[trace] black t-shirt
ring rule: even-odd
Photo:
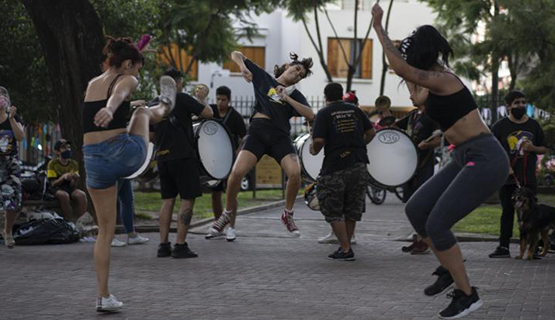
[[[234,144],[234,149],[237,149],[239,145],[240,139],[246,135],[246,127],[242,117],[240,113],[230,106],[225,116],[221,117],[217,105],[212,104],[211,106],[214,116],[214,120],[220,120],[228,129],[230,134],[232,135],[232,139]]]
[[[438,129],[438,125],[424,113],[419,113],[417,108],[415,109],[407,114],[407,115],[395,123],[395,126],[405,131],[416,145],[416,146],[431,136],[434,131]],[[433,164],[433,148],[424,150],[417,149],[420,163],[418,167],[423,167],[427,165]]]
[[[252,74],[253,78],[252,82],[255,93],[256,103],[254,111],[264,114],[270,117],[273,124],[289,136],[291,127],[289,121],[290,118],[296,116],[301,116],[300,115],[293,106],[280,100],[280,98],[275,88],[280,85],[275,78],[250,60],[245,58],[244,62],[246,66]],[[301,92],[295,89],[290,95],[291,98],[304,105],[309,107],[309,103]]]
[[[320,175],[326,175],[346,168],[358,162],[367,163],[369,162],[367,154],[366,144],[364,140],[364,132],[372,128],[372,125],[362,110],[351,104],[339,101],[329,104],[318,112],[316,116],[313,131],[313,139],[322,138],[325,140],[324,153],[325,156]]]
[[[159,123],[154,128],[156,137],[155,141],[156,149],[156,156],[158,161],[166,161],[187,158],[196,158],[194,146],[194,136],[191,116],[194,114],[198,116],[202,113],[204,106],[193,97],[185,93],[177,93],[175,109]],[[159,98],[155,98],[149,105],[157,105]]]
[[[526,185],[537,185],[535,170],[536,169],[537,155],[533,153],[522,154],[521,146],[524,141],[531,141],[536,146],[546,146],[543,130],[537,121],[531,118],[521,124],[514,123],[507,117],[500,120],[494,124],[492,131],[495,136],[500,142],[507,153],[509,157],[511,165],[519,182]],[[508,185],[517,183],[511,174],[506,183]],[[524,160],[526,157],[526,164]]]
[[[17,143],[9,118],[6,118],[4,122],[0,123],[0,156],[9,156],[16,155],[18,152],[17,147]],[[18,115],[15,115],[15,121],[21,124],[21,120]]]

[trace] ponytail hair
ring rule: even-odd
[[[429,70],[435,63],[439,63],[449,68],[449,56],[453,57],[454,53],[448,41],[441,35],[437,29],[430,25],[419,26],[412,35],[404,39],[401,44],[400,50],[403,56],[406,60],[408,64],[416,68],[424,70]]]
[[[312,58],[306,58],[299,61],[298,59],[298,55],[294,53],[290,53],[290,57],[293,61],[289,64],[289,66],[296,65],[301,65],[305,68],[306,72],[303,77],[303,79],[307,77],[313,73],[310,69],[313,65],[313,63]],[[276,65],[274,67],[274,74],[275,78],[277,78],[282,75],[286,68],[287,64],[284,64],[280,66]]]
[[[107,41],[102,53],[107,57],[108,63],[109,66],[118,68],[122,65],[125,60],[131,60],[133,64],[140,63],[144,63],[144,57],[134,43],[132,39],[127,37],[123,38],[116,38],[108,36],[106,37]]]

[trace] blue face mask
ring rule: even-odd
[[[66,150],[61,153],[61,157],[64,159],[70,159],[72,156],[72,151],[70,150]]]

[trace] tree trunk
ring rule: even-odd
[[[35,26],[52,82],[55,96],[58,106],[58,117],[63,137],[72,142],[74,158],[79,163],[81,176],[80,187],[85,190],[85,174],[82,149],[83,141],[83,132],[81,116],[81,109],[86,88],[89,80],[101,73],[100,64],[103,59],[102,49],[105,41],[100,20],[92,5],[86,0],[21,0]]]

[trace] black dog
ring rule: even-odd
[[[515,259],[522,259],[528,245],[528,251],[527,260],[532,260],[535,251],[538,245],[539,239],[538,235],[540,234],[544,244],[543,250],[540,256],[545,256],[549,247],[549,243],[548,234],[550,230],[555,228],[555,208],[547,205],[537,203],[537,199],[534,193],[531,189],[524,187],[518,187],[513,194],[512,200],[517,213],[518,224],[520,232],[520,253]]]

